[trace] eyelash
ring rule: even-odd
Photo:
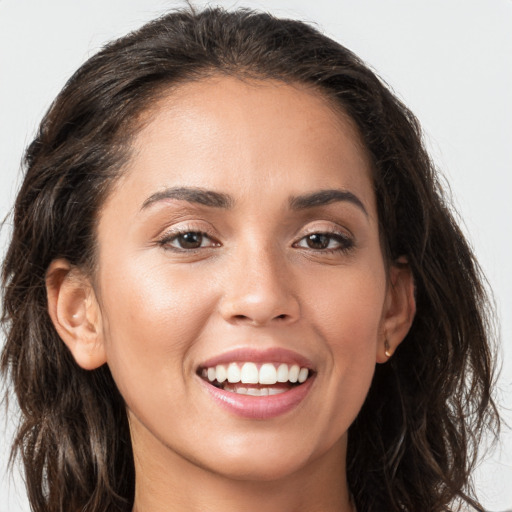
[[[195,252],[202,249],[221,246],[222,245],[218,242],[210,235],[206,232],[200,230],[187,228],[183,228],[169,233],[169,232],[165,234],[157,241],[159,245],[163,247],[167,250],[178,252]],[[201,245],[204,238],[210,240],[211,244],[206,247],[189,248],[181,247],[175,247],[170,244],[174,241],[186,235],[199,235],[201,238]]]
[[[317,252],[332,254],[335,253],[346,253],[353,249],[355,244],[353,238],[347,234],[333,231],[314,231],[305,235],[297,242],[292,245],[295,247],[299,247],[299,242],[306,241],[312,237],[328,237],[328,246],[323,249],[316,249],[309,247],[303,247],[303,248]],[[336,242],[339,246],[328,248],[332,241]]]
[[[213,248],[221,246],[220,242],[216,241],[215,238],[205,231],[185,227],[184,228],[165,234],[156,242],[167,250],[184,253],[194,253],[200,250]],[[296,248],[301,248],[315,252],[325,254],[346,253],[352,250],[355,244],[351,236],[343,233],[332,231],[313,231],[303,236],[296,242],[291,245]],[[194,235],[200,237],[200,247],[177,247],[170,244],[175,241],[181,237],[187,235]],[[324,237],[323,242],[327,242],[327,247],[323,248],[315,248],[298,245],[302,242],[308,244],[308,237],[311,241],[312,237]],[[204,239],[210,240],[210,244],[206,247],[202,247],[202,243]],[[335,247],[329,247],[333,241],[338,245]]]

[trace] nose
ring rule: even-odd
[[[228,323],[258,326],[295,323],[300,317],[300,305],[292,274],[289,268],[290,263],[276,251],[269,248],[265,250],[249,250],[234,255],[225,278],[224,292],[220,303],[220,313]]]

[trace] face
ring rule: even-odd
[[[101,337],[106,360],[127,406],[136,460],[154,458],[162,464],[188,464],[234,478],[267,479],[283,477],[323,461],[344,460],[347,430],[362,406],[396,311],[379,242],[378,222],[369,161],[352,122],[337,111],[317,91],[270,81],[241,81],[234,78],[216,77],[182,86],[165,97],[147,115],[146,124],[134,141],[130,162],[101,211],[98,229],[98,266],[95,282]]]

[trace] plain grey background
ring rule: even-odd
[[[493,288],[501,322],[502,372],[498,385],[498,394],[505,420],[512,424],[512,203],[512,33],[512,0],[263,0],[238,2],[218,1],[211,5],[256,7],[276,14],[314,22],[325,32],[357,53],[379,73],[421,120],[432,154],[450,184],[455,205],[462,218],[464,229],[472,243]],[[171,8],[184,5],[181,1],[145,0],[0,0],[0,217],[4,217],[9,210],[20,182],[19,163],[24,148],[33,136],[38,122],[68,77],[106,41],[121,35]],[[475,478],[482,502],[490,511],[512,508],[512,435],[505,425],[502,438],[495,452],[481,463]],[[20,512],[29,510],[20,476],[5,473],[13,418],[6,418],[3,408],[0,413],[0,512]],[[5,247],[7,233],[5,228],[1,235],[1,248]],[[195,6],[205,5],[204,1],[196,1]]]

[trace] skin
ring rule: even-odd
[[[386,265],[381,249],[370,162],[353,123],[317,92],[302,86],[270,81],[243,81],[230,77],[214,77],[182,86],[160,100],[145,117],[145,124],[133,143],[133,153],[122,177],[103,206],[98,222],[98,267],[92,279],[63,260],[53,261],[47,282],[50,314],[58,331],[79,365],[90,370],[107,362],[127,405],[136,467],[136,497],[134,511],[344,511],[352,510],[345,472],[347,430],[361,408],[370,385],[376,363],[386,362],[385,339],[393,352],[408,331],[414,314],[413,281],[407,266]],[[310,392],[299,405],[283,415],[265,420],[244,419],[219,406],[205,391],[195,371],[205,360],[236,348],[274,348],[290,349],[311,360],[317,373]],[[230,208],[207,206],[180,199],[156,199],[147,204],[148,198],[171,187],[194,187],[230,195]],[[348,191],[359,201],[341,200],[298,210],[290,207],[290,198],[328,189]],[[179,232],[207,232],[198,249],[180,249]],[[328,248],[307,245],[307,235],[327,232]]]

